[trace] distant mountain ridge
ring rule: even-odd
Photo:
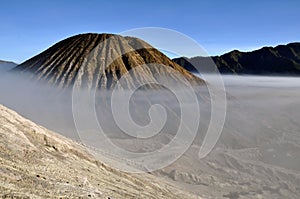
[[[0,64],[5,63],[14,63],[14,62],[2,60],[0,60]]]
[[[3,71],[1,72],[6,71],[7,71],[15,67],[16,65],[17,67],[17,64],[13,62],[9,61],[0,60],[0,72]]]
[[[204,82],[174,62],[162,53],[144,41],[137,38],[129,37],[124,37],[119,35],[109,34],[103,34],[88,33],[73,36],[59,42],[43,52],[32,58],[17,66],[14,70],[21,73],[26,72],[31,75],[33,79],[40,80],[44,80],[51,84],[62,88],[74,86],[89,89],[93,88],[104,89],[109,89],[114,88],[120,78],[137,66],[146,66],[138,68],[141,70],[130,73],[125,79],[123,88],[131,88],[135,85],[146,80],[154,81],[163,76],[167,77],[168,81],[177,82],[181,81],[175,73],[176,72],[183,75],[188,80],[192,82]],[[149,64],[158,64],[152,68]],[[160,65],[168,66],[167,67],[159,66]]]
[[[250,52],[242,52],[235,50],[220,56],[216,56],[210,57],[215,63],[221,73],[228,74],[249,74],[262,75],[267,74],[296,75],[300,75],[300,42],[296,42],[294,43],[290,43],[286,45],[279,45],[275,47],[264,47],[260,49]],[[200,67],[208,61],[209,57],[200,57],[186,58],[182,57],[173,59],[173,61],[182,66],[186,69],[194,73],[196,70],[194,66],[196,65]]]

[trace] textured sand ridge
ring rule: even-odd
[[[0,197],[5,198],[106,198],[196,198],[189,194],[178,190],[159,179],[147,174],[139,175],[131,175],[119,172],[97,161],[87,153],[84,147],[70,140],[52,132],[22,117],[16,113],[0,105],[0,147],[1,151],[0,156]]]

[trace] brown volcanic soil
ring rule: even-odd
[[[196,83],[203,83],[203,81],[193,75],[171,60],[162,53],[145,42],[137,38],[129,37],[123,37],[118,35],[108,34],[81,34],[66,39],[56,44],[45,51],[16,67],[16,70],[24,72],[30,72],[34,74],[33,78],[45,80],[50,83],[62,87],[72,87],[76,82],[76,86],[86,88],[92,88],[109,89],[114,87],[119,78],[132,69],[139,66],[145,65],[145,67],[140,67],[138,72],[132,72],[126,79],[126,85],[121,87],[130,88],[134,85],[145,80],[156,80],[162,75],[169,80],[179,83],[183,81],[174,73],[182,74],[188,81]],[[166,66],[151,66],[148,64],[160,64]]]

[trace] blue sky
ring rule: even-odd
[[[299,10],[300,0],[254,0],[250,1],[240,0],[229,1],[225,0],[206,1],[196,0],[185,1],[173,0],[130,1],[130,0],[123,1],[111,0],[104,1],[90,0],[81,1],[77,0],[54,0],[48,1],[42,0],[34,1],[0,0],[0,59],[14,61],[19,63],[46,49],[55,43],[69,36],[86,32],[103,32],[118,33],[130,29],[144,27],[160,27],[172,29],[184,33],[198,42],[212,55],[220,54],[235,49],[244,51],[251,50],[267,45],[272,46],[300,40]]]

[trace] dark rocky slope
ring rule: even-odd
[[[221,56],[215,56],[211,58],[213,60],[221,73],[250,74],[254,74],[258,75],[269,74],[294,75],[300,75],[300,43],[291,43],[286,45],[280,45],[276,47],[266,47],[250,52],[242,52],[235,50],[231,52],[225,54]],[[194,66],[198,66],[200,67],[207,63],[208,57],[195,57],[191,58],[177,58],[172,61],[174,61],[188,70],[194,72],[195,70]]]

